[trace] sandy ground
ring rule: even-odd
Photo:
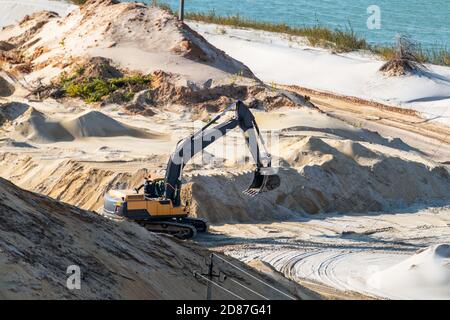
[[[28,0],[18,1],[4,0],[0,0],[0,6],[2,10],[0,12],[0,28],[9,25],[14,24],[18,22],[26,15],[32,14],[37,11],[46,10],[51,10],[56,12],[62,16],[66,15],[73,10],[77,9],[77,6],[68,4],[69,3],[56,0],[52,1],[42,0]]]
[[[118,219],[111,220],[94,213],[82,210],[33,193],[22,190],[4,179],[0,179],[0,188],[2,195],[0,206],[1,213],[0,244],[0,298],[5,299],[163,299],[196,300],[205,298],[205,280],[194,278],[194,271],[201,272],[211,252],[189,241],[178,241],[170,237],[151,233],[136,224]],[[212,295],[213,299],[260,299],[264,297],[268,299],[316,299],[321,297],[291,281],[280,283],[270,276],[258,273],[236,260],[219,255],[216,256],[215,271],[227,274],[231,280],[226,280],[221,283],[221,288],[213,288]],[[80,271],[80,288],[70,290],[66,283],[71,283],[68,278],[72,273],[67,271],[69,266],[78,266]],[[241,268],[244,272],[231,267],[229,263]],[[249,288],[243,290],[236,282]],[[230,294],[227,290],[231,290],[235,295]],[[258,292],[260,297],[253,293]]]
[[[423,119],[419,114],[402,109],[361,99],[356,99],[346,96],[308,89],[296,86],[281,86],[279,87],[310,96],[313,103],[321,110],[333,117],[340,119],[357,127],[362,127],[379,133],[384,136],[399,137],[406,143],[424,152],[435,161],[445,164],[450,164],[450,132],[448,126],[443,126],[438,123]]]
[[[377,298],[408,299],[450,299],[448,271],[444,268],[443,280],[438,278],[435,282],[442,284],[437,286],[425,284],[414,286],[413,280],[409,279],[393,288],[385,288],[377,283],[370,282],[371,276],[383,271],[415,255],[418,250],[430,245],[449,242],[450,209],[445,207],[431,209],[413,208],[393,213],[353,214],[321,215],[300,218],[295,221],[254,224],[227,224],[213,227],[214,234],[199,240],[211,247],[244,261],[261,260],[270,264],[288,278],[307,285],[307,281],[320,282],[343,291],[358,292]],[[398,277],[409,272],[408,270],[397,272]],[[427,277],[432,278],[435,271],[430,271]],[[448,264],[448,254],[446,260]]]
[[[239,84],[255,81],[249,73],[249,78],[234,75],[245,65],[234,59],[243,59],[262,80],[287,85],[283,89],[309,96],[318,107],[287,107],[281,103],[267,112],[254,110],[257,121],[268,134],[267,139],[282,180],[281,188],[255,198],[248,198],[241,193],[249,184],[253,167],[240,132],[235,131],[209,148],[185,169],[186,189],[192,196],[191,214],[210,219],[213,233],[197,238],[198,243],[237,258],[283,282],[293,280],[329,298],[449,298],[448,255],[445,247],[434,247],[421,256],[416,250],[450,242],[449,200],[450,188],[448,127],[437,121],[426,121],[417,114],[376,106],[370,101],[355,101],[349,98],[311,90],[292,85],[304,85],[348,95],[359,95],[361,90],[389,98],[383,88],[378,91],[367,85],[366,72],[380,63],[369,57],[332,55],[325,51],[294,45],[286,47],[286,39],[269,34],[241,30],[221,32],[214,26],[194,25],[214,44],[228,52],[233,58],[224,55],[196,35],[184,33],[175,20],[159,12],[147,11],[138,5],[118,5],[110,14],[116,18],[114,28],[107,28],[112,17],[92,10],[75,11],[66,19],[43,17],[51,22],[32,34],[31,44],[22,45],[25,54],[32,58],[33,68],[26,81],[43,77],[49,81],[65,68],[58,63],[46,65],[45,61],[58,62],[73,55],[100,55],[111,58],[117,66],[147,72],[155,68],[178,73],[178,85],[194,81],[195,86],[205,87],[204,82],[210,79],[216,84],[239,80]],[[138,186],[149,171],[163,175],[168,156],[178,141],[206,122],[194,120],[194,110],[182,105],[158,105],[153,116],[132,115],[124,112],[120,105],[92,106],[75,99],[34,101],[26,98],[25,84],[3,70],[0,76],[15,88],[4,85],[1,103],[0,175],[19,186],[88,210],[99,210],[105,192],[113,187],[123,189]],[[433,97],[430,106],[440,108],[448,99],[433,99],[448,89],[442,81],[413,78],[400,81],[407,89],[389,103]],[[405,285],[401,282],[394,288],[382,284],[394,274],[404,272],[405,268],[413,271],[407,272],[423,290],[398,290]],[[134,17],[136,26],[150,31],[155,37],[132,41],[135,34],[122,28],[120,22]],[[311,63],[311,69],[297,66],[304,73],[279,68],[274,72],[273,61],[293,59],[294,52],[300,63]],[[172,49],[187,40],[201,48],[209,60],[202,62],[191,56],[189,48],[181,52]],[[20,27],[10,27],[0,32],[0,40],[22,33],[33,23],[29,21]],[[419,270],[430,268],[440,273],[439,278],[425,279]],[[328,64],[337,65],[332,77],[322,75]],[[87,34],[82,48],[79,31]],[[421,86],[431,91],[414,91],[414,86]],[[359,75],[351,80],[343,74]],[[400,263],[412,256],[413,262]],[[103,28],[94,27],[94,20]]]
[[[307,215],[308,210],[328,210],[324,201],[317,209],[309,202],[321,201],[307,193],[298,195],[289,190],[289,174],[282,176],[283,185],[280,192],[251,201],[239,194],[249,182],[248,172],[253,166],[249,163],[238,169],[234,161],[241,159],[243,155],[228,146],[242,140],[238,131],[227,140],[208,149],[205,155],[229,161],[200,165],[199,159],[186,169],[186,180],[194,182],[194,211],[199,216],[207,217],[213,224],[212,235],[197,238],[201,244],[251,264],[261,261],[267,263],[287,278],[319,292],[329,298],[448,298],[448,291],[424,290],[412,294],[369,286],[367,282],[371,276],[388,268],[414,254],[416,250],[435,244],[449,242],[450,210],[446,207],[427,209],[433,203],[418,205],[412,209],[402,209],[402,205],[393,203],[395,210],[376,213],[345,213],[345,200],[339,214],[325,213]],[[180,137],[195,129],[182,120],[186,115],[164,113],[151,118],[122,115],[113,108],[101,110],[106,119],[113,119],[141,131],[152,129],[153,134],[170,131],[170,140],[164,134],[143,138],[129,136],[109,137],[77,137],[75,141],[48,142],[32,140],[23,135],[20,139],[4,138],[3,143],[0,175],[22,186],[87,209],[100,209],[104,192],[111,187],[126,188],[138,185],[147,170],[163,173],[167,156]],[[435,167],[436,162],[409,145],[387,139],[317,111],[285,109],[266,113],[255,113],[262,129],[288,130],[289,135],[281,135],[279,143],[290,148],[273,147],[274,154],[288,160],[287,171],[297,167],[302,176],[316,166],[328,168],[327,159],[332,153],[323,142],[336,146],[341,142],[350,143],[351,136],[368,148],[364,153],[353,146],[352,150],[364,158],[356,158],[360,166],[369,165],[371,152],[382,152],[383,157],[398,156],[409,160],[400,166],[416,161]],[[406,188],[406,184],[416,183],[414,190],[405,189],[406,193],[393,193],[387,186],[384,201],[392,194],[397,201],[402,196],[406,202],[410,193],[427,193],[432,197],[438,196],[440,190],[428,191],[422,182],[415,182],[415,173],[432,182],[434,178],[431,172],[418,173],[415,168],[408,177],[399,184],[399,188]],[[58,105],[34,102],[33,109],[52,114],[52,119],[66,118]],[[360,201],[378,203],[371,190],[365,189]],[[441,198],[448,194],[448,182],[434,181],[435,188],[442,188]],[[291,158],[296,147],[302,149],[304,159]],[[325,179],[322,186],[315,184],[326,198],[326,185],[330,181]],[[17,132],[7,132],[16,126],[4,127],[7,136],[17,137]],[[306,149],[295,141],[308,138]],[[311,185],[307,180],[291,181],[304,186]],[[347,195],[354,199],[361,197],[352,190]],[[341,170],[349,170],[349,163],[341,162]],[[358,175],[345,183],[357,183]],[[321,133],[320,128],[329,129],[330,133]],[[337,172],[334,179],[343,179],[342,175]],[[79,118],[72,110],[70,118]],[[394,166],[387,168],[388,172],[396,170]],[[87,112],[81,108],[78,112],[82,115]],[[364,139],[371,139],[372,143],[367,144]],[[357,186],[366,189],[365,183]],[[273,208],[269,203],[278,203]],[[331,166],[332,172],[338,168]],[[350,206],[358,206],[356,201]]]
[[[376,71],[385,63],[367,53],[333,54],[327,50],[309,47],[305,43],[305,39],[266,32],[225,27],[195,22],[188,23],[210,42],[230,55],[243,62],[253,70],[256,76],[268,83],[276,83],[288,85],[298,85],[304,87],[372,100],[416,110],[432,121],[437,121],[450,124],[450,67],[428,65],[426,71],[418,75],[397,77],[386,77]]]

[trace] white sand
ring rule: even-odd
[[[65,141],[73,141],[86,138],[131,137],[146,139],[151,139],[170,140],[170,134],[156,132],[151,130],[133,127],[122,123],[103,113],[98,111],[87,110],[74,116],[67,118],[65,114],[58,116],[54,114],[50,116],[32,107],[27,108],[22,105],[17,105],[22,108],[1,108],[5,114],[13,114],[16,110],[8,110],[11,109],[21,109],[22,114],[18,115],[7,127],[11,133],[10,136],[13,138],[25,139],[27,141],[42,143],[51,143]]]
[[[268,114],[258,113],[256,117],[262,128],[282,130],[280,148],[273,154],[281,156],[288,162],[292,174],[284,176],[283,185],[278,191],[255,200],[244,198],[241,193],[246,186],[241,173],[253,165],[219,164],[206,167],[187,166],[186,173],[205,190],[197,189],[198,213],[202,209],[215,221],[226,225],[213,227],[224,234],[218,240],[240,246],[232,253],[243,260],[257,258],[266,261],[292,279],[310,278],[340,289],[352,290],[383,297],[410,297],[387,288],[378,289],[367,285],[370,275],[392,267],[414,253],[416,249],[449,242],[448,208],[410,210],[400,213],[398,208],[411,203],[418,198],[444,198],[448,196],[448,185],[442,168],[435,169],[436,163],[400,140],[381,136],[309,109],[294,110],[279,110]],[[79,102],[63,105],[54,101],[28,102],[15,96],[8,98],[28,103],[43,115],[35,114],[37,122],[28,118],[19,119],[24,109],[13,110],[17,121],[25,120],[25,133],[18,136],[6,126],[0,129],[6,139],[1,147],[1,175],[25,187],[85,208],[98,209],[106,188],[134,186],[141,182],[145,169],[160,171],[165,169],[166,159],[179,138],[186,136],[193,128],[188,110],[158,108],[156,115],[150,118],[123,114],[112,106],[102,109],[102,114],[94,112]],[[268,82],[294,84],[377,100],[400,103],[404,100],[428,99],[432,102],[409,102],[408,106],[419,108],[422,104],[429,108],[444,108],[449,99],[436,99],[450,94],[444,80],[413,77],[386,80],[375,72],[382,62],[357,54],[333,55],[324,50],[310,48],[288,41],[277,35],[251,31],[227,29],[227,33],[221,34],[212,26],[193,24],[215,44],[250,65],[259,77]],[[167,53],[168,42],[181,39],[172,34],[166,40],[164,32],[153,41],[145,42],[135,37],[138,31],[110,32],[106,40],[95,25],[98,20],[106,28],[111,17],[96,16],[80,28],[78,14],[74,14],[60,25],[56,19],[48,24],[36,37],[41,39],[28,51],[29,55],[40,45],[50,47],[51,51],[37,58],[36,63],[52,58],[59,59],[57,54],[102,55],[113,58],[119,65],[146,72],[159,66],[202,81],[210,77],[226,79],[236,70],[222,57],[217,64],[207,65]],[[334,208],[345,212],[371,203],[385,205],[392,204],[395,210],[374,214],[367,213],[307,215],[303,212]],[[224,146],[218,142],[208,153],[229,159],[242,158],[242,154],[227,147],[225,156],[219,152]],[[298,219],[293,221],[235,224],[236,220],[257,221],[274,217]],[[156,134],[148,139],[122,132],[124,127]],[[57,75],[60,69],[43,68],[35,77]],[[66,141],[53,138],[58,137],[65,131],[77,139]],[[0,34],[1,38],[24,30],[10,29]],[[433,70],[445,76],[448,69],[432,66]],[[171,132],[170,141],[156,133]],[[449,282],[441,281],[436,286],[445,289]],[[243,138],[237,134],[232,136],[232,141]],[[33,132],[42,138],[33,141]],[[164,44],[164,50],[158,51],[158,44]],[[258,252],[259,244],[268,245]],[[111,40],[119,43],[110,48]],[[89,33],[87,37],[74,31]],[[425,291],[416,297],[426,297]]]
[[[256,76],[268,83],[272,82],[290,85],[294,85],[372,100],[414,109],[423,113],[426,118],[450,124],[450,67],[428,65],[428,72],[418,76],[386,77],[377,71],[384,62],[371,56],[359,53],[341,54],[333,54],[326,50],[306,46],[303,39],[295,37],[289,39],[283,35],[253,30],[245,30],[206,24],[191,21],[189,25],[202,34],[207,40],[233,57],[243,62],[252,69]]]
[[[276,222],[264,224],[229,224],[221,226],[214,226],[213,230],[220,234],[204,241],[213,246],[224,246],[229,254],[244,261],[260,260],[270,264],[289,278],[301,282],[308,280],[326,284],[339,290],[359,292],[375,297],[394,299],[450,299],[448,242],[450,238],[449,219],[450,207],[429,209],[413,208],[396,213],[380,213],[353,215],[340,214],[332,215],[317,215],[312,218],[306,216],[289,222]],[[251,239],[252,246],[232,239],[235,237]],[[423,247],[423,253],[415,252]]]
[[[71,11],[70,15],[59,18],[43,19],[47,23],[36,32],[27,35],[27,39],[34,42],[31,46],[24,48],[24,55],[33,57],[33,65],[45,64],[46,66],[26,76],[28,83],[40,78],[43,83],[47,83],[63,70],[53,65],[58,62],[80,58],[100,56],[112,59],[119,67],[141,72],[146,74],[158,70],[177,73],[185,85],[187,79],[202,84],[210,79],[217,83],[230,82],[230,77],[241,71],[246,75],[251,76],[250,71],[240,62],[230,58],[183,25],[176,18],[159,8],[127,3],[113,5],[103,2],[84,6],[82,10],[72,10],[72,6],[60,4],[67,11]],[[37,21],[30,21],[21,26],[10,27],[0,30],[0,39],[5,41],[14,36],[25,34]],[[41,6],[25,5],[13,0],[16,17],[32,11],[37,11],[43,8],[53,9],[53,1],[44,1]],[[36,50],[43,47],[47,49],[45,53],[36,55]]]
[[[21,1],[13,0],[0,0],[0,27],[1,27],[17,23],[24,17],[38,11],[46,10],[56,12],[61,16],[65,16],[71,11],[78,7],[62,1],[57,0],[53,1],[49,0],[19,0]]]
[[[371,275],[369,279],[368,284],[372,287],[398,297],[413,299],[450,299],[450,244],[439,244],[428,248],[389,268]]]

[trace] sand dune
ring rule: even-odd
[[[65,2],[57,0],[22,0],[18,1],[10,0],[0,0],[0,5],[2,9],[0,12],[0,27],[6,26],[12,24],[19,22],[25,15],[29,15],[35,13],[36,11],[49,10],[56,12],[63,16],[67,14],[71,11],[77,8],[75,5],[71,5]]]
[[[147,139],[168,139],[169,135],[136,128],[123,124],[100,112],[89,110],[70,119],[58,121],[51,118],[45,114],[31,107],[16,119],[13,128],[16,135],[20,136],[30,141],[46,143],[65,141],[73,141],[77,139],[95,137],[109,137],[126,136]]]
[[[131,137],[151,139],[164,139],[169,136],[166,134],[149,131],[132,127],[119,122],[101,112],[89,110],[71,119],[61,121],[61,124],[74,138],[97,137],[131,136]]]
[[[383,292],[387,292],[392,297],[396,297],[412,299],[450,299],[450,244],[439,244],[425,249],[403,261],[383,271],[381,271],[371,276],[368,282],[371,286]]]
[[[176,73],[201,84],[211,79],[220,82],[228,81],[231,75],[239,74],[244,77],[254,77],[251,71],[243,64],[227,55],[210,44],[201,36],[167,12],[159,8],[136,3],[115,3],[109,0],[89,0],[86,4],[62,17],[47,13],[36,13],[21,24],[8,27],[0,31],[0,40],[12,41],[24,55],[29,58],[35,70],[27,77],[35,79],[41,77],[46,82],[60,73],[68,64],[62,65],[58,62],[64,60],[70,62],[86,56],[99,56],[111,59],[123,69],[137,71],[147,74],[157,70]],[[47,2],[47,11],[52,9],[51,3]],[[26,2],[23,10],[28,11]],[[15,6],[20,7],[18,2]]]

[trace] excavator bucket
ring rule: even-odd
[[[263,174],[258,170],[254,172],[254,176],[253,180],[251,184],[243,193],[249,196],[255,196],[261,193],[271,191],[279,187],[281,183],[280,177],[276,174]]]

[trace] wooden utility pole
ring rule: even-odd
[[[226,279],[226,275],[225,275],[220,272],[217,274],[214,273],[214,265],[213,258],[214,254],[211,254],[210,257],[209,264],[205,258],[205,263],[207,264],[208,268],[208,272],[206,273],[199,273],[198,271],[194,271],[193,274],[196,278],[199,276],[205,280],[206,280],[207,284],[206,291],[206,299],[208,300],[212,300],[212,286],[213,284],[220,287],[222,286],[218,285],[213,281],[216,277],[220,283]],[[224,290],[228,291],[227,289],[221,288]],[[224,277],[220,276],[224,275]]]
[[[211,298],[212,283],[214,275],[213,270],[213,254],[210,255],[210,260],[208,273],[208,277],[210,281],[207,284],[206,300],[211,300],[212,296]],[[180,0],[182,1],[184,0]]]
[[[179,18],[182,22],[184,19],[184,0],[180,0],[179,5]]]

